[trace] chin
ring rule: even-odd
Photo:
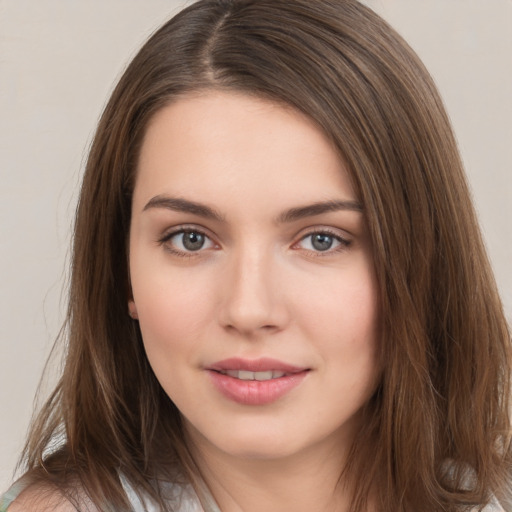
[[[200,431],[193,427],[189,431],[190,438],[201,452],[205,448],[220,452],[227,456],[243,460],[263,461],[282,460],[307,452],[308,448],[322,443],[322,439],[317,439],[310,433],[297,431],[289,426],[275,425],[266,428],[260,423],[256,422],[252,425],[233,425],[228,429],[223,429],[219,432]]]

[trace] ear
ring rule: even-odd
[[[128,308],[130,317],[137,320],[138,319],[138,315],[137,310],[135,303],[133,299],[130,299],[128,303]]]

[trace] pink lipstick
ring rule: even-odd
[[[216,363],[208,367],[207,370],[214,385],[225,397],[235,402],[245,405],[265,405],[276,401],[300,384],[309,372],[309,368],[291,365],[274,359],[264,358],[253,360],[249,360],[238,358],[230,358]]]

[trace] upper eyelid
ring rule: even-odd
[[[296,236],[298,242],[308,236],[315,234],[322,233],[328,234],[346,241],[351,241],[353,235],[349,232],[343,229],[329,226],[315,226],[311,227],[305,228],[299,232]]]
[[[312,236],[320,234],[321,235],[326,235],[331,237],[337,240],[341,243],[346,244],[350,244],[352,240],[349,240],[346,238],[334,233],[326,231],[319,231],[317,232],[312,232],[300,238],[297,243],[298,243]]]
[[[215,241],[215,237],[211,234],[210,230],[198,225],[193,225],[183,224],[164,230],[162,234],[159,238],[160,241],[164,241],[169,239],[178,234],[184,232],[196,232],[201,234],[207,237],[213,241]]]

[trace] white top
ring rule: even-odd
[[[176,505],[176,512],[222,512],[211,495],[205,487],[204,494],[207,501],[206,508],[203,508],[193,488],[190,484],[186,485],[168,484],[165,489],[165,493],[168,500]],[[144,499],[144,505],[133,489],[126,480],[121,475],[121,482],[133,508],[133,512],[160,512],[159,506],[149,499]]]
[[[191,485],[184,485],[169,484],[166,490],[170,502],[173,502],[177,508],[175,508],[176,512],[222,512],[205,488],[205,494],[207,501],[206,508],[203,508],[196,494]],[[149,499],[144,499],[144,505],[132,488],[125,479],[121,478],[123,487],[130,501],[133,512],[161,512],[158,506]],[[7,512],[9,506],[24,489],[23,482],[17,482],[2,496],[0,496],[0,512]],[[483,508],[481,512],[506,512],[494,497],[490,504]],[[480,508],[476,507],[473,512],[478,512]]]
[[[178,507],[176,512],[222,512],[206,488],[205,489],[205,495],[208,501],[206,509],[203,509],[195,492],[190,485],[185,486],[171,485],[168,487],[169,496],[172,501],[176,500]],[[133,512],[144,512],[144,507],[133,490],[126,481],[122,480],[123,487],[128,496],[133,507]],[[481,510],[481,512],[506,512],[504,509],[494,497],[490,503]],[[159,508],[150,502],[146,501],[147,512],[160,512]],[[480,507],[475,507],[472,512],[480,512]]]

